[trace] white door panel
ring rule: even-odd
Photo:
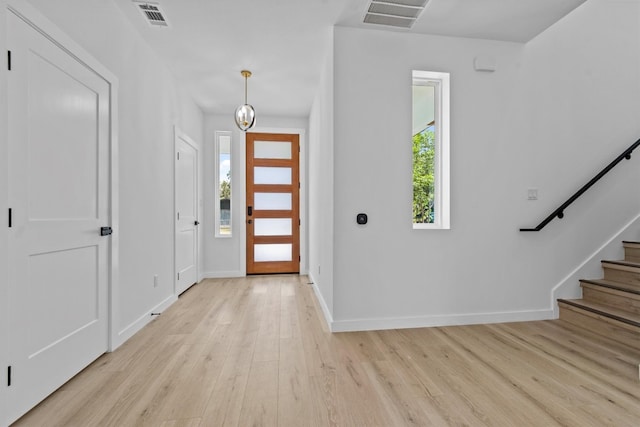
[[[197,149],[189,139],[178,131],[176,131],[175,199],[176,203],[176,233],[175,240],[176,282],[176,293],[180,294],[197,282],[198,234],[197,230],[198,218],[198,197],[197,176],[198,154]]]
[[[96,219],[98,207],[97,195],[99,134],[96,133],[97,123],[96,113],[99,95],[70,73],[55,66],[40,56],[32,53],[28,57],[27,69],[29,86],[28,107],[29,121],[39,125],[29,128],[28,164],[31,171],[38,171],[29,175],[29,220],[69,219],[73,218]],[[66,142],[61,146],[54,142],[54,137]],[[57,179],[50,179],[50,174],[55,174]]]
[[[98,249],[95,245],[82,248],[73,248],[52,252],[29,255],[27,267],[26,296],[31,303],[26,309],[28,317],[31,319],[28,336],[28,354],[30,358],[57,343],[61,337],[66,337],[98,320],[99,289],[96,285]],[[63,312],[59,307],[66,307]]]
[[[23,414],[107,350],[108,342],[108,311],[109,237],[100,236],[100,226],[109,226],[109,170],[110,88],[108,82],[13,13],[8,13],[8,44],[12,54],[12,69],[8,74],[9,126],[9,205],[12,209],[12,225],[9,235],[10,358],[12,369],[12,383],[8,390],[11,421]]]

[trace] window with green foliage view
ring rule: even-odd
[[[231,209],[232,190],[231,179],[231,132],[225,131],[216,131],[215,136],[215,145],[217,168],[216,166],[215,187],[215,237],[232,237]]]
[[[434,126],[431,125],[413,136],[413,223],[434,223],[434,183],[435,139]]]
[[[413,195],[412,208],[413,228],[425,228],[446,229],[450,228],[449,219],[449,73],[443,73],[420,71],[413,71],[412,100],[412,173]]]

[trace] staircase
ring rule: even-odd
[[[560,319],[631,347],[640,351],[640,242],[630,242],[624,241],[625,257],[623,261],[602,261],[602,266],[605,278],[596,280],[580,280],[584,298],[572,300],[559,299]]]

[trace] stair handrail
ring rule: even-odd
[[[634,149],[640,146],[640,139],[639,139],[629,147],[614,160],[610,163],[566,201],[555,210],[534,228],[521,228],[520,232],[536,232],[541,230],[550,222],[557,217],[561,220],[564,216],[564,210],[570,205],[591,187],[612,169],[624,159],[629,160]]]

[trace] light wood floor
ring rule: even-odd
[[[595,338],[587,333],[575,335],[576,327],[557,321],[334,334],[328,334],[306,276],[268,276],[237,279],[204,281],[184,294],[179,301],[115,352],[103,356],[16,423],[20,426],[158,426],[162,427],[239,426],[435,426],[457,425],[480,426],[640,426],[640,384],[637,371],[640,355],[629,348]]]

